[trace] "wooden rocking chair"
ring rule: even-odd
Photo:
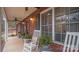
[[[79,32],[68,32],[67,31],[65,40],[64,45],[63,52],[78,52],[79,50]]]
[[[34,51],[38,50],[38,40],[40,36],[40,30],[34,30],[33,36],[32,37],[32,41],[27,43],[25,41],[24,43],[24,47],[23,51],[26,52],[32,52],[34,49]]]

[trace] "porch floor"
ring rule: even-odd
[[[23,40],[20,39],[16,37],[15,37],[11,38],[11,39],[6,41],[3,51],[4,52],[21,52],[23,48],[23,42],[24,44]]]
[[[16,37],[11,37],[13,38],[10,37],[6,42],[4,47],[3,52],[22,52],[23,51],[24,41],[23,40],[18,38],[19,37],[14,36]],[[51,52],[62,52],[63,48],[63,47],[64,46],[60,45],[53,43],[54,44],[50,44],[48,48],[44,47],[46,48],[41,49],[41,52],[45,52],[43,51],[48,52],[46,51]]]

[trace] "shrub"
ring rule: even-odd
[[[21,38],[24,39],[31,39],[32,37],[33,36],[25,33],[18,32],[20,33],[18,33]]]
[[[42,35],[39,40],[39,46],[42,47],[46,45],[48,45],[52,43],[52,39],[48,36],[46,35]]]
[[[32,35],[25,34],[23,37],[23,38],[28,39],[32,39]]]

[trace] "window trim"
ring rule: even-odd
[[[41,26],[42,22],[41,24],[42,19],[41,15],[48,11],[53,10],[53,8],[49,8],[45,10],[40,13],[40,31],[42,32],[41,28],[42,30],[42,24]],[[53,29],[52,31],[52,41],[53,39]],[[53,28],[53,24],[51,24],[52,26],[52,30]],[[52,11],[52,13],[53,13],[53,12]],[[52,16],[53,16],[53,15],[52,14]],[[52,22],[53,22],[53,21],[52,20]]]
[[[52,10],[52,38],[53,42],[60,45],[64,45],[64,44],[55,40],[55,7],[53,7]]]
[[[65,45],[63,43],[56,41],[55,40],[55,16],[53,15],[55,15],[54,11],[54,7],[50,8],[49,8],[45,10],[40,13],[40,30],[42,33],[41,26],[41,14],[42,14],[50,10],[52,10],[52,38],[53,42],[60,45]]]

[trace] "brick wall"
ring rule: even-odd
[[[32,35],[34,30],[35,30],[36,24],[36,17],[34,17],[36,16],[32,17],[32,20],[28,19],[27,19],[24,21],[25,23],[24,27],[25,26],[26,27],[26,31],[28,31],[29,34]],[[21,26],[21,23],[18,23],[16,27],[17,27],[17,33],[18,31],[18,26],[20,25]],[[20,30],[21,32],[23,27],[20,27]],[[26,32],[26,33],[27,33],[28,32]]]
[[[63,46],[55,43],[53,43],[49,45],[49,48],[54,52],[62,52],[63,50]]]
[[[29,33],[32,34],[33,34],[33,32],[35,29],[36,21],[36,17],[31,18],[34,20],[30,20],[30,29]]]

